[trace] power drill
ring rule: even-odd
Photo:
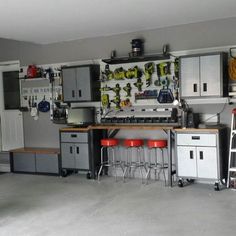
[[[158,80],[156,85],[159,86],[161,86],[161,77],[166,76],[170,74],[171,74],[170,67],[171,63],[169,62],[162,62],[164,63],[160,63],[156,65],[157,73]]]
[[[114,74],[114,79],[117,80],[121,80],[125,79],[125,75],[126,71],[121,67],[116,69],[115,69],[114,73],[113,76]]]
[[[147,62],[144,66],[144,69],[146,81],[146,85],[148,88],[151,84],[151,77],[154,71],[154,63],[150,62],[148,64]]]
[[[126,97],[131,97],[131,91],[132,89],[130,83],[127,83],[125,87],[123,89],[127,94],[126,93]]]
[[[143,81],[142,83],[141,78],[139,78],[138,77],[137,82],[134,83],[134,86],[137,87],[139,92],[143,91],[142,90]]]
[[[133,68],[129,68],[127,72],[126,70],[125,77],[128,79],[137,78],[141,78],[142,76],[142,71],[136,66]]]

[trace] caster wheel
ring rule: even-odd
[[[68,174],[67,170],[66,169],[62,169],[61,171],[61,175],[62,177],[66,177]]]
[[[194,183],[194,179],[186,179],[188,183]]]
[[[183,181],[181,180],[178,181],[178,186],[181,187],[183,187]]]
[[[87,173],[86,177],[87,179],[91,179],[91,174],[89,173]]]
[[[215,183],[214,186],[214,190],[216,191],[220,191],[219,184],[220,183]]]

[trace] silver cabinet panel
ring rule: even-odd
[[[79,142],[86,143],[88,142],[88,134],[86,131],[85,133],[79,132],[62,132],[61,135],[61,142],[70,142],[75,143]]]
[[[13,158],[14,171],[29,172],[34,172],[36,171],[35,162],[35,155],[30,153],[14,153]]]
[[[180,69],[181,85],[181,97],[186,97],[190,96],[192,97],[196,97],[200,96],[200,92],[199,75],[199,57],[188,57],[186,58],[181,58],[180,62],[181,64],[180,65],[181,71]]]
[[[177,157],[178,155],[177,164],[177,171],[178,176],[185,176],[197,178],[197,169],[196,152],[196,148],[194,147],[178,146],[177,149]]]
[[[80,67],[76,69],[76,73],[77,91],[77,101],[87,101],[91,100],[92,96],[91,91],[92,93],[91,86],[91,76],[90,67]]]
[[[59,168],[58,165],[58,155],[56,154],[36,154],[35,159],[36,157],[36,172],[43,173],[58,173]]]
[[[217,155],[217,151],[216,147],[197,147],[197,168],[198,178],[207,178],[216,179],[218,178]]]
[[[214,134],[202,134],[196,133],[190,134],[184,133],[182,134],[178,134],[177,141],[177,145],[181,145],[188,146],[186,145],[199,146],[216,146],[216,135]]]
[[[221,62],[220,55],[210,55],[208,56],[201,56],[200,59],[200,78],[201,96],[222,96],[221,81]]]
[[[63,97],[64,101],[77,101],[77,99],[76,92],[77,92],[76,85],[77,87],[75,78],[76,76],[76,70],[73,68],[66,68],[62,70],[63,84]]]
[[[62,164],[61,162],[62,168],[73,168],[71,169],[75,168],[75,161],[74,144],[72,143],[61,143],[61,158]]]
[[[88,144],[75,144],[75,167],[78,169],[83,169],[88,170],[89,168],[89,155]]]

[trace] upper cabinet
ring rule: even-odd
[[[227,79],[228,81],[227,72],[227,54],[222,52],[217,53],[196,55],[193,55],[180,57],[180,93],[181,97],[188,97],[192,98],[197,97],[220,97],[228,95],[228,88]]]
[[[63,67],[62,70],[62,75],[63,101],[66,102],[76,102],[95,101],[99,101],[100,99],[100,83],[99,79],[100,67],[99,65],[81,65],[83,66]]]

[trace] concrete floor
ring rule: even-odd
[[[99,184],[92,180],[88,180],[83,176],[74,175],[64,178],[49,176],[24,175],[8,173],[0,175],[0,235],[41,235],[83,235],[114,236],[119,235],[146,236],[154,236],[179,235],[183,236],[206,235],[236,235],[236,191],[230,190],[223,190],[219,192],[215,192],[212,185],[200,184],[193,184],[183,188],[175,187],[164,187],[163,182],[152,182],[148,185],[141,185],[140,180],[133,179],[124,184],[120,180],[116,183],[112,177],[104,177]]]

